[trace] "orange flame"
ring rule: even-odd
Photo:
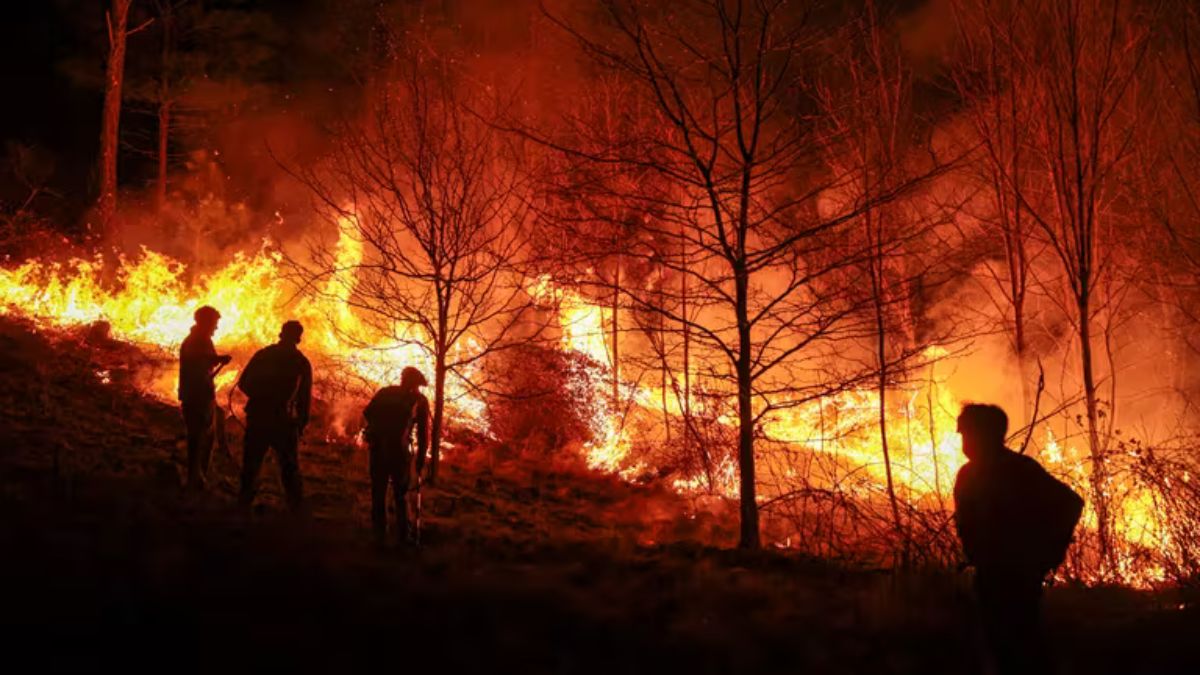
[[[191,327],[193,309],[202,304],[213,304],[223,314],[216,342],[223,350],[244,350],[272,343],[283,320],[297,318],[306,324],[305,349],[372,387],[395,381],[401,368],[410,364],[431,372],[432,360],[412,327],[402,342],[375,335],[347,304],[355,267],[363,259],[363,246],[353,235],[352,223],[343,223],[335,254],[340,271],[321,292],[296,297],[280,280],[284,264],[283,255],[267,242],[255,253],[237,255],[227,266],[190,280],[185,264],[145,248],[135,259],[117,260],[114,282],[104,282],[104,259],[73,259],[63,263],[34,261],[0,271],[0,313],[17,313],[45,326],[76,326],[107,320],[115,337],[150,348],[172,352]],[[835,459],[841,470],[862,472],[878,484],[885,478],[878,424],[878,392],[870,389],[849,390],[816,402],[774,410],[762,419],[758,460],[764,472],[783,482],[762,486],[761,499],[771,499],[789,488],[787,480],[800,480],[789,453],[797,450]],[[947,509],[955,475],[964,461],[954,422],[960,402],[945,382],[930,376],[925,383],[894,392],[887,414],[892,471],[898,489],[909,503]],[[602,366],[609,362],[611,310],[543,278],[530,282],[530,295],[558,305],[562,348],[583,353]],[[604,407],[591,420],[594,439],[585,449],[588,466],[632,478],[646,471],[630,437],[631,423]],[[1150,492],[1126,488],[1117,507],[1117,531],[1129,552],[1140,546],[1161,546],[1172,537]],[[630,415],[656,419],[682,414],[677,394],[650,386],[625,384],[622,390]],[[1087,485],[1087,456],[1048,434],[1041,455],[1048,468],[1079,486]],[[461,381],[450,377],[447,391],[457,423],[478,424],[484,406]],[[1161,566],[1143,564],[1130,552],[1122,556],[1117,576],[1128,584],[1149,585],[1165,578]],[[730,456],[719,458],[713,472],[716,492],[733,498],[738,494],[737,466]],[[680,492],[696,492],[708,487],[707,478],[678,475],[672,484]],[[174,401],[175,375],[160,377],[149,390],[164,399]],[[226,389],[237,379],[236,368],[221,372],[217,385]],[[1089,505],[1084,526],[1094,528],[1096,515]],[[107,371],[95,373],[100,382],[111,381]],[[608,383],[595,380],[597,391],[607,391]],[[931,346],[929,360],[945,355]],[[719,423],[732,426],[736,421],[723,418]],[[703,406],[701,401],[689,401],[693,409]]]

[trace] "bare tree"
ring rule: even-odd
[[[1113,563],[1110,504],[1106,458],[1108,440],[1101,417],[1101,383],[1097,375],[1094,328],[1105,298],[1119,295],[1112,288],[1114,269],[1121,259],[1120,219],[1110,207],[1121,195],[1120,171],[1131,155],[1139,127],[1140,109],[1132,92],[1150,42],[1144,19],[1131,4],[1090,0],[1066,0],[1049,4],[1039,15],[1039,29],[1030,33],[1027,47],[1040,65],[1032,98],[1032,146],[1045,177],[1048,190],[1018,188],[1015,193],[1061,266],[1077,342],[1091,464],[1092,502],[1096,512],[1101,572],[1111,571]]]
[[[364,247],[362,259],[349,263],[329,241],[314,241],[310,261],[295,264],[305,285],[333,295],[358,312],[375,334],[422,347],[432,357],[434,382],[430,480],[436,479],[444,427],[448,374],[470,383],[474,367],[484,356],[512,345],[512,338],[530,326],[521,312],[531,304],[517,266],[525,250],[526,195],[516,146],[466,108],[458,93],[450,61],[389,34],[387,62],[361,120],[347,120],[336,126],[334,147],[322,164],[294,171],[311,190],[321,211],[339,231]]]
[[[986,196],[988,214],[979,217],[984,225],[984,244],[990,248],[979,257],[983,283],[1000,295],[998,299],[990,292],[1000,314],[1011,321],[1007,331],[1018,366],[1026,415],[1033,404],[1034,369],[1030,343],[1030,296],[1035,286],[1033,269],[1042,248],[1037,239],[1037,232],[1017,194],[1028,185],[1027,165],[1031,162],[1030,137],[1033,110],[1029,102],[1037,66],[1026,49],[1030,33],[1037,20],[1036,2],[1011,4],[960,0],[954,7],[961,33],[962,48],[956,54],[952,77],[955,92],[964,101],[964,111],[972,132],[968,141],[978,149],[970,163],[972,177]]]
[[[656,137],[595,152],[572,145],[571,140],[534,136],[565,152],[605,165],[652,171],[671,187],[672,201],[652,204],[660,216],[645,224],[647,242],[686,241],[687,247],[640,244],[626,254],[646,259],[689,279],[689,313],[681,313],[679,298],[625,291],[631,306],[663,314],[672,325],[685,325],[697,344],[709,352],[706,366],[714,381],[724,382],[737,401],[737,447],[741,523],[739,545],[746,549],[760,546],[755,476],[755,438],[764,415],[829,391],[830,381],[846,382],[828,373],[829,354],[840,341],[860,338],[852,295],[835,279],[855,262],[833,242],[862,212],[862,205],[831,208],[823,197],[852,178],[828,172],[804,91],[800,71],[818,36],[806,13],[781,0],[760,2],[713,0],[663,8],[648,2],[609,0],[602,3],[607,26],[584,29],[552,16],[598,64],[630,82],[649,109],[664,120]],[[872,197],[872,205],[893,199],[907,184]]]
[[[156,94],[157,112],[157,121],[156,158],[157,172],[154,192],[156,209],[161,211],[166,204],[168,181],[172,116],[175,99],[172,89],[173,72],[175,67],[176,12],[177,6],[187,0],[155,0],[155,6],[159,19],[161,33],[160,40],[160,69]]]
[[[893,472],[894,459],[888,425],[890,394],[914,369],[926,365],[925,348],[930,344],[946,344],[952,336],[927,334],[919,342],[915,325],[920,310],[913,307],[943,279],[944,257],[929,245],[936,222],[902,200],[887,199],[898,187],[912,182],[929,169],[920,161],[931,154],[922,151],[922,132],[912,106],[911,75],[900,52],[899,40],[884,27],[874,2],[867,2],[861,16],[847,25],[838,55],[839,81],[822,89],[821,98],[828,136],[826,143],[829,164],[841,174],[855,177],[842,188],[842,196],[860,212],[848,237],[850,254],[861,259],[858,266],[867,282],[862,292],[869,327],[877,402],[877,426],[893,529],[903,562],[909,560],[909,544]]]
[[[119,126],[122,101],[128,19],[133,0],[112,0],[111,9],[105,13],[109,50],[106,62],[104,96],[99,162],[99,194],[97,202],[97,214],[101,231],[106,232],[117,209],[117,160],[119,144]]]

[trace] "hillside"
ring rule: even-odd
[[[447,457],[442,484],[426,492],[425,546],[419,551],[376,553],[367,541],[366,457],[352,446],[305,441],[300,459],[313,512],[310,520],[295,520],[282,512],[275,466],[268,460],[260,505],[249,519],[232,507],[240,444],[214,458],[215,484],[206,495],[185,495],[181,489],[184,450],[176,409],[139,393],[134,384],[151,357],[88,332],[41,334],[22,324],[0,319],[0,555],[3,561],[4,633],[27,671],[131,670],[188,671],[405,669],[424,662],[443,672],[667,673],[678,672],[976,673],[966,576],[944,573],[896,575],[772,552],[748,555],[712,547],[732,536],[728,519],[669,493],[526,458],[507,457],[465,437]],[[1048,615],[1066,673],[1189,672],[1200,663],[1190,639],[1200,625],[1200,611],[1183,593],[1064,588],[1050,591]]]

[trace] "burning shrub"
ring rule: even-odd
[[[485,402],[488,427],[498,441],[514,449],[542,454],[546,454],[569,448],[575,449],[592,439],[591,421],[601,407],[591,381],[599,366],[585,356],[532,344],[528,344],[497,352],[488,359],[484,367],[490,386]]]

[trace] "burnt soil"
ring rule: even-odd
[[[665,673],[978,673],[967,580],[951,571],[896,574],[777,552],[745,554],[711,545],[732,540],[731,518],[656,488],[630,485],[554,462],[507,456],[463,435],[448,454],[439,485],[424,492],[424,546],[419,550],[376,552],[366,536],[366,460],[359,448],[307,439],[300,459],[313,514],[300,521],[283,512],[274,462],[265,466],[259,507],[247,518],[233,507],[239,451],[216,455],[209,492],[190,496],[181,489],[184,451],[177,409],[138,392],[136,382],[154,360],[134,348],[81,332],[43,332],[0,318],[0,643],[9,672],[163,671],[168,672],[435,670],[442,672]],[[1200,672],[1200,613],[1182,590],[1143,593],[1122,589],[1054,588],[1047,598],[1048,623],[1063,674]]]

